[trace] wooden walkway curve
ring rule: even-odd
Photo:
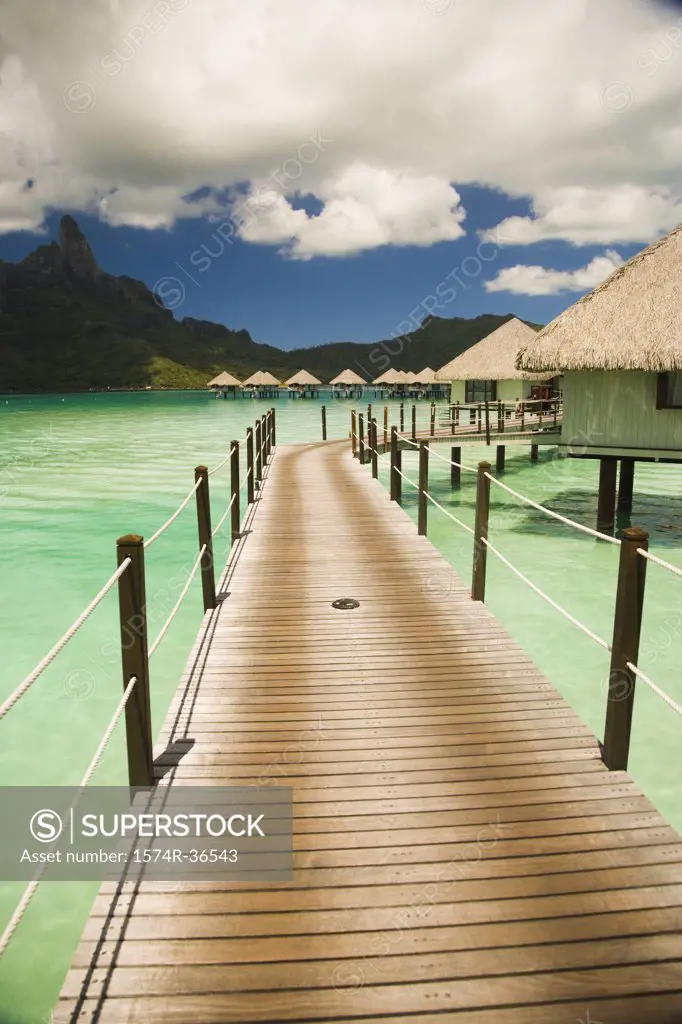
[[[350,455],[348,442],[278,447],[222,588],[228,593],[217,611],[207,615],[157,748],[188,737],[195,743],[169,774],[176,785],[279,782],[293,784],[295,796],[295,882],[284,884],[188,885],[173,893],[148,883],[117,898],[109,885],[98,896],[57,1010],[59,1020],[195,1024],[214,1022],[331,1022],[345,1024],[679,1024],[682,1019],[682,842],[625,774],[605,770],[596,739],[485,607],[470,601],[468,588],[375,480]],[[331,602],[346,596],[361,602],[356,610],[334,610]]]

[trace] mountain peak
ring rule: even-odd
[[[66,268],[74,278],[84,280],[93,280],[99,277],[101,273],[87,239],[80,229],[75,219],[69,215],[64,215],[60,223],[60,247]]]

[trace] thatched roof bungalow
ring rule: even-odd
[[[300,370],[286,381],[285,384],[290,387],[301,387],[305,388],[310,387],[318,387],[322,382],[307,371],[305,370]]]
[[[354,393],[361,394],[365,382],[356,372],[349,369],[345,369],[334,378],[330,383],[332,390],[332,395],[347,397],[351,397]]]
[[[237,394],[237,389],[241,387],[241,381],[227,371],[224,371],[212,380],[208,382],[207,387],[212,390],[216,391],[216,397],[220,397],[221,393],[225,398],[229,393],[235,399]]]
[[[510,402],[530,398],[533,382],[545,382],[555,375],[546,373],[534,373],[517,369],[516,360],[521,347],[536,336],[535,330],[517,318],[512,318],[483,339],[459,355],[436,372],[436,380],[451,383],[451,402],[479,403],[486,400]]]
[[[248,391],[260,397],[278,397],[281,384],[269,371],[257,371],[245,380],[242,386],[243,390]]]
[[[557,317],[554,321],[520,347],[516,361],[522,372],[564,373],[564,415],[561,440],[569,454],[682,461],[682,224],[618,268],[608,279]]]

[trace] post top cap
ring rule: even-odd
[[[208,467],[204,465],[200,465],[196,467],[195,468],[195,474],[199,474],[206,475],[208,472]]]
[[[117,538],[117,546],[142,546],[144,542],[142,535],[130,534]]]
[[[631,541],[642,542],[648,540],[649,536],[647,531],[640,527],[626,527],[621,532],[621,538]]]

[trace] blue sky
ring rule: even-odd
[[[458,188],[467,212],[467,235],[455,241],[438,243],[426,248],[385,246],[372,251],[340,258],[320,257],[304,262],[284,258],[274,246],[236,240],[202,273],[188,259],[206,243],[211,254],[220,252],[220,241],[213,236],[216,225],[198,221],[180,221],[170,231],[112,227],[93,216],[72,210],[92,246],[101,267],[111,273],[136,277],[152,288],[158,280],[172,276],[183,282],[186,297],[175,311],[176,317],[190,316],[248,329],[255,340],[287,349],[336,341],[368,342],[388,337],[452,271],[451,283],[458,293],[453,297],[442,289],[436,314],[446,317],[472,317],[484,313],[511,313],[528,320],[546,323],[577,298],[574,292],[542,297],[486,292],[484,282],[526,256],[519,246],[480,249],[487,262],[478,259],[479,230],[495,225],[506,216],[528,213],[528,202],[510,199],[486,188]],[[565,271],[576,270],[604,251],[604,246],[575,247],[563,242],[543,242],[534,247],[533,255],[543,266]],[[18,260],[49,238],[59,238],[59,215],[51,214],[46,221],[47,239],[26,231],[0,236],[0,259]],[[620,253],[627,258],[641,246],[618,246]]]
[[[624,260],[682,221],[682,130],[682,5],[648,0],[565,0],[539,8],[534,0],[344,0],[237,3],[226,0],[43,0],[56,16],[34,19],[28,5],[15,5],[2,25],[0,169],[0,258],[15,260],[57,234],[60,213],[74,214],[104,270],[141,279],[176,313],[247,329],[256,340],[287,348],[336,341],[370,341],[401,333],[430,310],[447,317],[497,312],[545,323],[604,279]]]

